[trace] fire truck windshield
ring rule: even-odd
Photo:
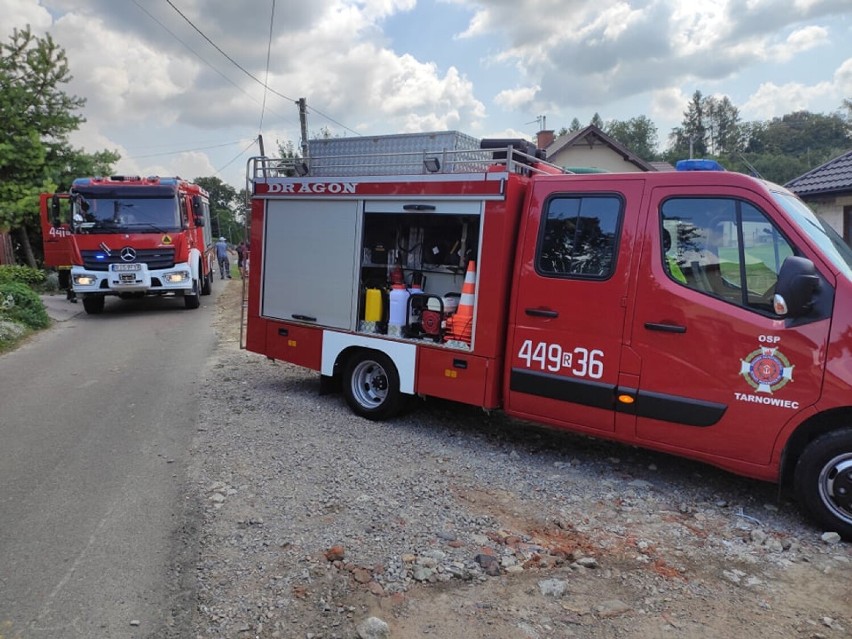
[[[161,233],[178,231],[181,227],[177,198],[173,195],[158,195],[151,197],[136,195],[125,197],[115,193],[78,192],[73,201],[73,229],[79,233],[101,233],[154,232]]]
[[[823,253],[835,266],[842,273],[848,278],[852,280],[852,250],[843,239],[830,225],[817,215],[802,201],[797,197],[789,193],[780,191],[772,191],[773,198],[786,210],[793,222],[821,248]]]

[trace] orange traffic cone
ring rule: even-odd
[[[472,336],[473,308],[475,300],[476,280],[476,265],[474,261],[469,261],[462,289],[457,311],[448,321],[448,339],[463,341],[470,344]]]

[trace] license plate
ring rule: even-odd
[[[141,264],[137,263],[133,263],[129,264],[113,264],[112,267],[113,271],[137,271],[141,270]]]
[[[119,277],[121,282],[130,282],[132,283],[136,282],[136,275],[132,273],[121,273]]]

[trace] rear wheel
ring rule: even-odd
[[[371,420],[378,421],[390,418],[398,413],[403,403],[398,371],[388,356],[375,351],[362,351],[349,358],[343,373],[343,393],[348,404],[354,413]]]
[[[101,295],[87,295],[83,297],[83,307],[87,314],[100,314],[103,312],[105,304],[105,296]]]
[[[817,521],[829,530],[835,531],[845,538],[852,541],[852,428],[845,428],[824,434],[812,441],[804,450],[797,463],[795,473],[795,487],[798,501],[811,515]]]

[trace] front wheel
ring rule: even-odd
[[[201,291],[201,295],[206,296],[212,294],[212,289],[213,271],[211,268],[205,275],[200,269],[202,280]]]
[[[371,420],[380,421],[394,416],[402,407],[403,399],[400,389],[399,375],[394,364],[385,354],[374,351],[362,351],[349,359],[344,370],[343,392],[347,403],[354,413]]]
[[[845,428],[821,435],[808,445],[798,460],[795,471],[795,484],[796,494],[800,504],[807,509],[813,518],[829,530],[835,531],[848,540],[852,540],[852,428]]]
[[[83,307],[87,314],[100,314],[103,312],[105,304],[105,295],[87,295],[83,297]]]
[[[200,305],[200,294],[201,284],[197,279],[193,281],[193,288],[191,293],[184,295],[185,309],[197,309]]]

